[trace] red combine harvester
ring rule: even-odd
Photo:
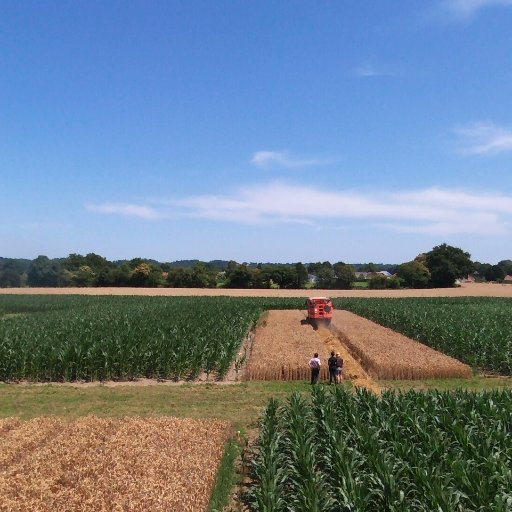
[[[307,317],[306,322],[312,325],[316,330],[320,325],[329,326],[333,315],[333,304],[331,299],[327,297],[312,297],[307,299]]]

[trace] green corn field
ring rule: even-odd
[[[336,307],[346,309],[399,332],[460,360],[475,368],[504,375],[512,375],[512,299],[483,297],[454,298],[346,299],[338,299]]]
[[[320,387],[312,391],[311,399],[295,394],[283,406],[272,400],[268,405],[262,420],[258,447],[253,468],[254,484],[249,496],[252,510],[262,512],[304,511],[313,512],[430,512],[434,511],[459,512],[484,511],[505,512],[512,509],[512,393],[505,391],[479,393],[463,392],[410,392],[399,394],[386,392],[380,398],[361,388],[355,393],[339,388],[332,392]]]
[[[204,372],[213,378],[222,378],[230,367],[248,330],[255,324],[263,311],[270,309],[305,309],[303,298],[178,297],[0,295],[0,381],[27,380],[31,381],[122,380],[144,377],[170,379],[192,379]],[[358,299],[336,299],[336,307],[347,309],[394,329],[463,361],[476,368],[512,376],[512,300],[487,298],[440,299]]]
[[[9,381],[28,380],[32,381],[125,380],[142,377],[169,379],[193,379],[203,372],[214,378],[220,378],[227,372],[247,332],[256,323],[264,309],[296,308],[303,304],[301,299],[284,300],[219,297],[128,297],[32,296],[0,296],[0,380]]]

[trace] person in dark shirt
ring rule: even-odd
[[[331,351],[331,356],[328,360],[329,378],[329,384],[333,384],[332,383],[336,384],[337,382],[337,374],[338,362],[334,351]]]

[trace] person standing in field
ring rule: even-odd
[[[328,360],[329,378],[329,385],[338,383],[337,376],[338,364],[338,360],[336,356],[334,351],[331,351],[331,355]]]
[[[340,353],[336,353],[337,369],[337,383],[339,383],[342,381],[343,377],[342,370],[343,372],[343,366],[344,362],[340,355]]]
[[[319,375],[320,374],[321,362],[318,353],[314,353],[313,358],[311,358],[309,362],[309,366],[311,370],[311,384],[313,385],[318,383]]]

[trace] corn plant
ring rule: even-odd
[[[265,465],[265,481],[273,481],[272,466],[279,469],[280,494],[284,502],[282,510],[318,510],[332,512],[368,512],[376,510],[386,512],[421,512],[442,511],[459,512],[512,510],[512,394],[509,390],[472,393],[463,391],[422,393],[413,391],[397,394],[386,392],[379,398],[362,389],[352,394],[341,387],[329,392],[319,387],[313,390],[310,401],[295,394],[286,404],[268,409],[263,422],[272,426],[272,460],[281,462],[273,466]],[[254,496],[262,493],[259,477],[264,467],[263,458],[256,458]],[[266,453],[267,436],[260,436],[259,453]],[[258,501],[253,501],[252,511],[266,510]]]
[[[0,296],[0,380],[64,381],[83,380],[125,380],[140,377],[174,379],[195,379],[202,371],[215,378],[222,378],[229,369],[247,332],[256,322],[263,310],[270,308],[300,307],[301,299],[261,299],[218,297],[150,297]]]

